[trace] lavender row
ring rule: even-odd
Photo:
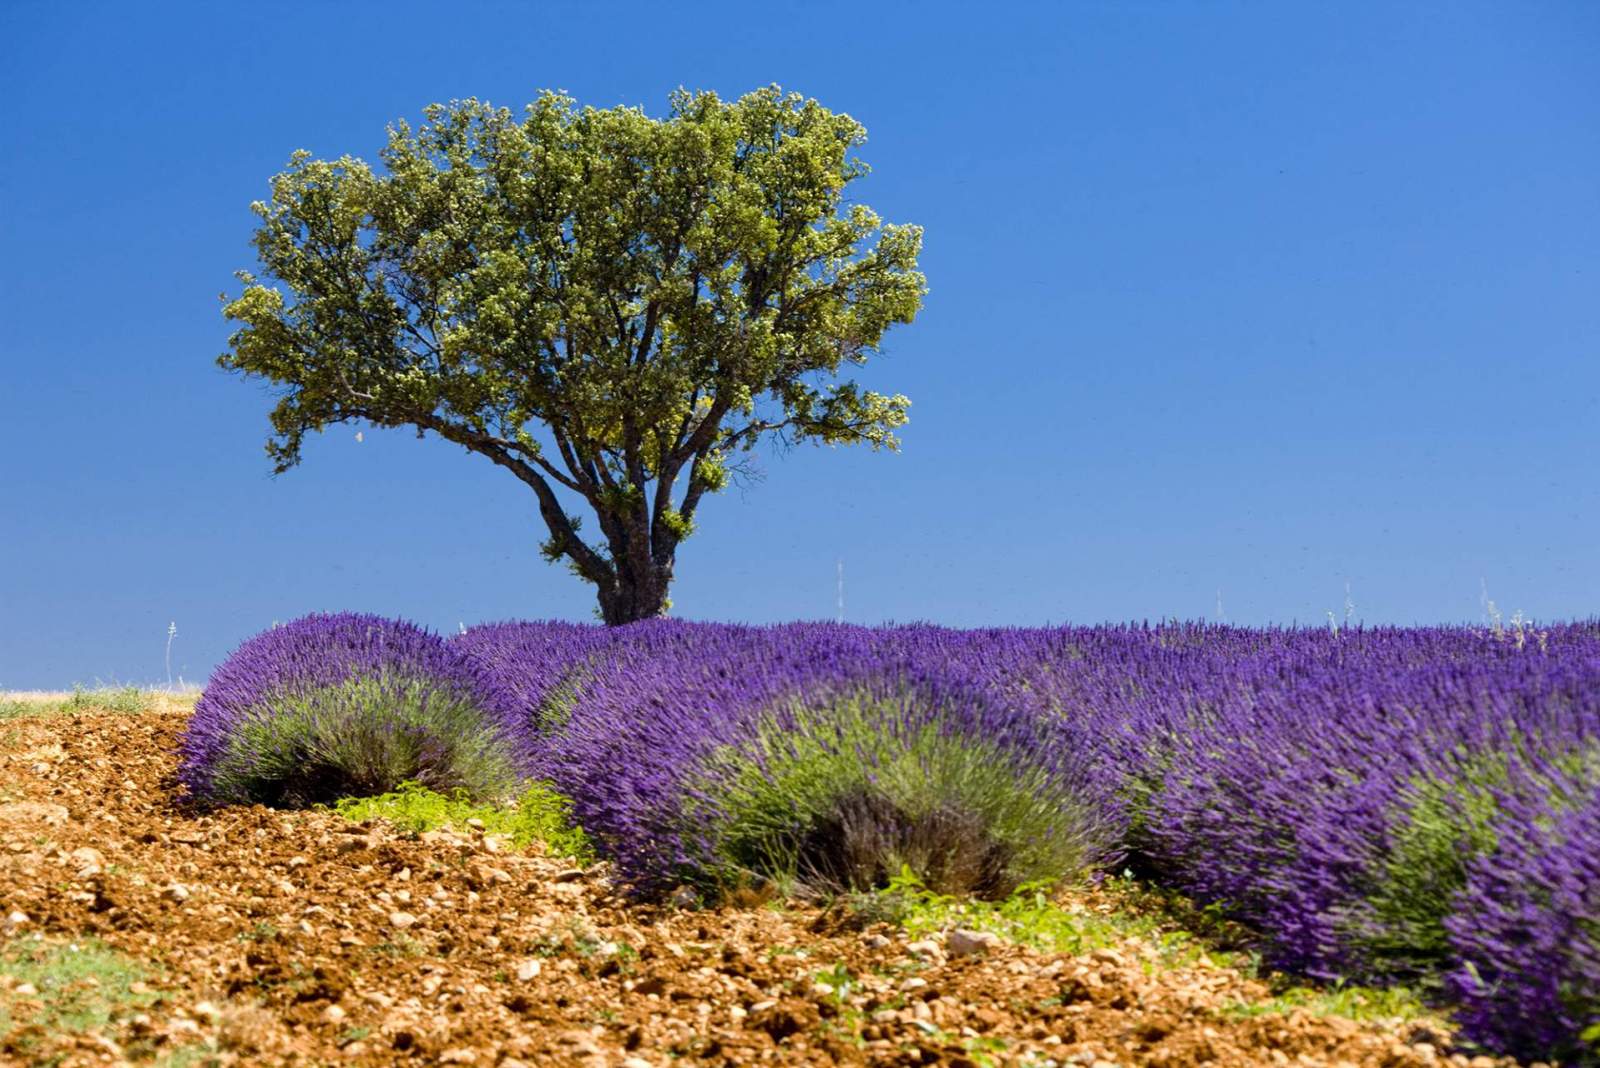
[[[1468,1035],[1493,1048],[1535,1056],[1585,1057],[1584,1037],[1600,1020],[1600,921],[1594,864],[1600,784],[1600,628],[1590,623],[1505,632],[1465,628],[1253,629],[1200,625],[974,630],[810,624],[752,627],[659,621],[612,629],[560,623],[495,623],[445,641],[404,623],[346,615],[309,618],[252,639],[213,677],[185,743],[184,779],[201,799],[298,804],[335,792],[380,791],[401,775],[490,797],[529,775],[552,781],[634,891],[653,895],[686,885],[708,895],[776,879],[793,893],[880,885],[905,864],[939,890],[999,896],[1021,883],[1129,863],[1252,924],[1274,965],[1323,978],[1413,982],[1458,1000]]]

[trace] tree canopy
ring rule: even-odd
[[[580,108],[565,94],[545,91],[521,116],[473,99],[428,107],[422,125],[392,124],[378,170],[351,155],[327,162],[298,150],[255,210],[261,274],[238,273],[245,289],[223,309],[239,326],[218,364],[280,386],[267,450],[280,474],[299,462],[305,433],[350,420],[430,432],[494,461],[532,489],[549,536],[542,551],[596,585],[603,619],[614,624],[664,613],[678,545],[691,532],[703,495],[725,487],[730,464],[764,437],[895,449],[909,400],[863,389],[839,372],[874,355],[891,325],[913,321],[927,288],[917,265],[921,227],[889,224],[844,194],[868,168],[851,154],[866,134],[854,119],[772,85],[726,103],[710,92],[673,92],[668,117],[654,120],[635,107]],[[580,500],[598,522],[598,540],[581,535]]]

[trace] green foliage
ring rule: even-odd
[[[1455,896],[1466,887],[1469,863],[1496,848],[1495,824],[1501,809],[1496,793],[1511,787],[1513,762],[1524,764],[1519,775],[1535,784],[1546,778],[1527,768],[1523,743],[1515,738],[1505,750],[1459,753],[1450,779],[1420,776],[1407,786],[1386,853],[1375,875],[1373,889],[1342,921],[1351,941],[1365,952],[1380,973],[1431,983],[1448,967],[1453,952],[1443,922],[1453,910]],[[1600,749],[1590,745],[1555,759],[1556,769],[1600,783]]]
[[[726,103],[710,92],[673,92],[664,120],[630,107],[579,109],[571,97],[546,91],[518,118],[475,98],[427,107],[423,125],[393,124],[377,168],[349,155],[328,162],[297,151],[254,210],[261,220],[254,241],[264,274],[239,273],[244,289],[223,308],[237,328],[219,365],[282,386],[268,450],[278,472],[296,465],[305,435],[351,419],[434,432],[505,467],[534,490],[551,537],[544,550],[613,595],[649,571],[659,585],[704,493],[724,487],[731,458],[766,436],[893,449],[910,401],[862,389],[839,372],[867,362],[891,325],[913,321],[927,288],[916,267],[921,228],[886,223],[846,191],[868,168],[850,154],[866,137],[855,120],[772,85]],[[553,492],[561,486],[583,498],[599,517],[604,544],[585,542]]]
[[[585,865],[595,860],[593,848],[585,833],[572,822],[570,801],[543,783],[530,783],[512,804],[475,803],[463,790],[447,795],[427,788],[412,780],[381,796],[341,799],[333,807],[339,814],[354,821],[382,818],[404,833],[415,834],[448,827],[465,828],[467,819],[481,820],[487,833],[507,835],[519,847],[541,842],[552,854],[568,857]]]
[[[15,979],[16,985],[31,984],[38,993],[26,999],[15,993],[15,987],[0,987],[0,1038],[20,1027],[34,1027],[53,1034],[78,1034],[103,1028],[116,1016],[149,1005],[158,996],[152,992],[136,993],[130,987],[149,978],[139,963],[94,938],[74,943],[18,938],[0,946],[0,972]],[[25,1000],[42,1003],[37,1007],[22,1004]]]
[[[1089,848],[1081,832],[1094,820],[1077,798],[1063,794],[1042,770],[1023,768],[980,737],[947,730],[937,720],[904,730],[892,727],[898,708],[863,697],[838,696],[824,709],[798,708],[796,716],[826,724],[815,731],[794,731],[772,714],[758,730],[754,741],[709,757],[701,774],[714,786],[724,814],[712,831],[724,870],[710,873],[711,880],[736,885],[752,873],[815,892],[865,888],[906,866],[939,890],[1004,894],[1020,883],[1080,874],[1089,860]],[[880,811],[885,822],[929,830],[902,841],[874,824]],[[821,828],[837,826],[837,840],[815,841]],[[829,850],[832,857],[807,856],[815,848]],[[827,870],[829,860],[849,868]]]
[[[1442,922],[1450,913],[1454,896],[1466,885],[1468,864],[1475,857],[1494,849],[1493,821],[1499,809],[1493,792],[1507,783],[1508,760],[1505,754],[1490,752],[1472,759],[1454,781],[1418,778],[1407,792],[1406,809],[1377,874],[1375,890],[1366,898],[1364,910],[1350,923],[1363,950],[1394,973],[1420,976],[1438,972],[1450,960],[1451,948]]]
[[[471,698],[445,692],[429,680],[392,676],[353,677],[340,684],[277,696],[236,724],[212,772],[214,797],[295,807],[327,802],[346,795],[373,795],[397,788],[406,780],[417,779],[432,788],[464,791],[474,798],[498,798],[514,789],[518,775],[509,750]]]

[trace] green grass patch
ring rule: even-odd
[[[1119,906],[1104,912],[1061,904],[1049,883],[1025,884],[1003,901],[993,902],[936,893],[925,887],[910,869],[903,869],[883,891],[848,896],[847,903],[862,921],[895,923],[916,938],[957,927],[992,934],[1005,940],[1053,953],[1082,954],[1137,938],[1159,947],[1161,964],[1174,967],[1192,963],[1201,957],[1254,974],[1257,959],[1250,953],[1224,946],[1244,940],[1238,930],[1211,914],[1172,900],[1171,895],[1146,888],[1127,877],[1107,878],[1099,888]],[[1196,933],[1195,926],[1210,933]]]
[[[1269,999],[1257,1002],[1235,1002],[1225,1008],[1225,1013],[1237,1018],[1290,1013],[1301,1009],[1315,1016],[1333,1016],[1362,1021],[1412,1020],[1430,1015],[1430,1010],[1418,993],[1410,988],[1400,986],[1381,988],[1353,985],[1339,985],[1323,988],[1295,985],[1279,990]]]
[[[14,981],[0,989],[0,1035],[7,1035],[19,1029],[38,1030],[51,1035],[80,1034],[105,1028],[114,1018],[140,1010],[158,998],[156,992],[134,992],[131,987],[148,979],[147,970],[136,960],[94,939],[65,944],[22,937],[0,946],[0,973]],[[35,994],[18,994],[17,987],[33,986]],[[24,1048],[37,1042],[25,1034],[20,1041]]]
[[[409,780],[391,792],[368,798],[344,798],[333,805],[334,810],[353,822],[376,818],[385,820],[401,832],[413,835],[444,828],[465,829],[468,819],[481,820],[486,833],[506,835],[520,848],[541,842],[551,853],[588,865],[596,859],[592,844],[584,832],[571,821],[571,802],[544,783],[529,784],[512,804],[476,803],[461,789],[446,795]]]
[[[1200,909],[1177,894],[1140,883],[1128,876],[1105,879],[1098,888],[1098,899],[1106,912],[1064,905],[1053,897],[1048,886],[1024,886],[1003,902],[986,902],[932,893],[905,869],[886,890],[849,896],[848,903],[862,920],[896,923],[914,938],[938,934],[955,927],[991,933],[1003,939],[1049,952],[1083,954],[1136,939],[1159,948],[1155,963],[1164,968],[1191,965],[1203,957],[1218,965],[1233,968],[1248,976],[1264,978],[1275,987],[1272,996],[1258,1002],[1233,1002],[1223,1010],[1228,1016],[1245,1017],[1305,1011],[1315,1016],[1332,1016],[1361,1021],[1436,1019],[1420,991],[1403,985],[1382,988],[1341,984],[1319,987],[1295,983],[1282,976],[1259,976],[1259,957],[1248,949],[1250,933],[1212,909]]]
[[[37,716],[67,715],[91,711],[106,711],[124,714],[138,714],[151,710],[156,694],[133,685],[84,687],[75,686],[71,694],[58,698],[46,696],[0,696],[0,720]]]

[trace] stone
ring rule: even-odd
[[[180,883],[172,883],[161,891],[161,896],[165,899],[177,903],[186,902],[191,896],[191,892],[188,887]]]
[[[961,957],[985,954],[999,942],[998,937],[991,933],[957,928],[949,932],[946,939],[946,949],[951,957]]]
[[[82,847],[71,852],[68,858],[79,867],[92,866],[101,867],[104,863],[104,857],[101,852],[91,847]]]
[[[401,911],[395,911],[388,916],[388,920],[391,926],[401,930],[411,927],[417,923],[417,917],[409,912]]]

